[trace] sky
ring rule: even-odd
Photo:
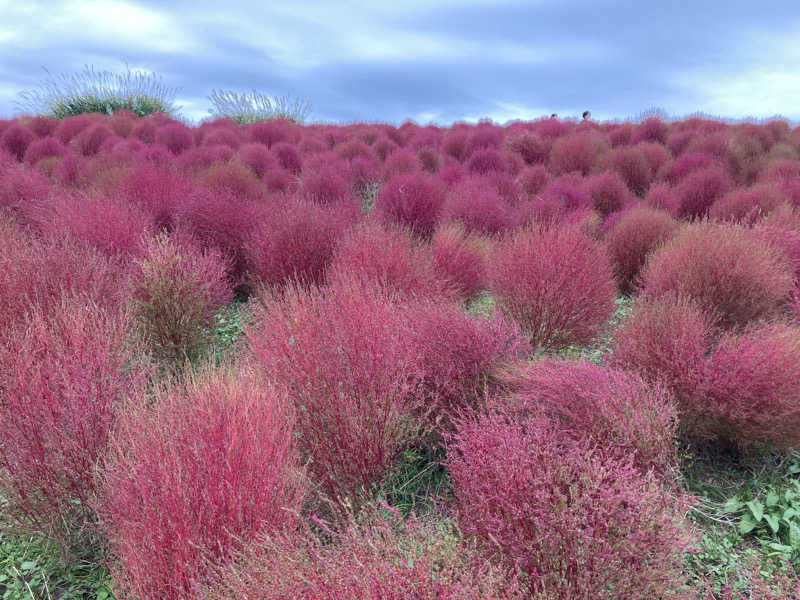
[[[535,119],[556,112],[561,118],[577,118],[586,109],[598,120],[634,118],[655,108],[675,118],[699,112],[730,119],[782,117],[800,120],[800,1],[707,0],[524,0],[404,0],[382,1],[257,0],[252,2],[189,0],[162,2],[125,0],[66,0],[45,2],[0,0],[0,117],[15,115],[20,92],[34,88],[48,75],[81,71],[86,65],[119,72],[129,67],[160,75],[164,84],[178,89],[176,101],[185,117],[195,122],[209,115],[211,90],[252,91],[301,98],[311,104],[310,120],[330,122],[376,121],[448,124],[458,121]]]

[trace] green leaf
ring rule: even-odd
[[[787,553],[791,554],[793,548],[790,546],[782,544],[775,542],[771,542],[765,545],[768,547],[782,554]]]
[[[760,522],[762,520],[764,512],[764,505],[758,500],[753,500],[746,503],[746,506],[749,508],[752,515],[755,518],[756,522]]]
[[[789,524],[789,540],[791,545],[796,548],[800,547],[800,526],[793,522]]]
[[[33,561],[23,561],[20,566],[20,570],[24,571],[28,571],[33,569],[36,567],[36,563]]]
[[[766,507],[772,507],[778,504],[780,498],[778,494],[773,491],[767,492],[766,501]]]
[[[791,507],[785,510],[782,516],[783,520],[784,520],[788,522],[794,517],[798,515],[798,511]]]
[[[750,532],[757,526],[757,522],[755,522],[749,514],[745,513],[742,517],[739,524],[739,530],[741,534],[746,534]]]
[[[735,495],[734,497],[728,498],[723,506],[723,511],[726,513],[734,513],[740,510],[745,504],[741,501]]]
[[[768,513],[764,515],[764,518],[772,530],[773,533],[777,533],[779,529],[779,518],[777,514],[773,513]]]

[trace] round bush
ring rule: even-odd
[[[489,269],[491,289],[503,311],[516,320],[528,334],[534,347],[545,349],[554,349],[587,343],[597,336],[614,310],[615,288],[610,262],[604,248],[574,227],[526,228],[498,243],[493,252]]]
[[[514,415],[502,411],[463,421],[451,441],[446,464],[457,503],[458,518],[464,533],[474,537],[488,555],[497,556],[527,575],[531,597],[559,598],[644,599],[667,597],[684,588],[683,554],[691,544],[687,525],[680,515],[682,506],[669,497],[652,474],[643,474],[633,465],[633,457],[604,452],[590,440],[571,440],[550,423],[532,419],[516,420]]]
[[[490,245],[489,240],[467,232],[459,223],[448,223],[438,227],[431,241],[431,253],[434,267],[439,277],[447,282],[447,286],[453,289],[456,294],[465,301],[472,298],[488,286],[487,264]]]
[[[395,223],[410,228],[414,233],[423,237],[430,237],[438,222],[445,199],[445,190],[444,185],[436,176],[420,172],[403,175],[396,175],[387,181],[381,188],[375,202],[375,211],[385,223]]]
[[[780,253],[760,240],[750,231],[735,225],[706,223],[686,226],[674,237],[649,257],[642,272],[641,287],[644,294],[654,298],[669,293],[687,295],[697,301],[701,307],[718,317],[718,325],[726,328],[744,325],[755,320],[775,315],[794,287],[794,275]]]

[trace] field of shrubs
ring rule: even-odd
[[[612,123],[557,120],[438,127],[403,124],[302,125],[278,118],[243,126],[223,117],[191,127],[162,113],[139,117],[122,109],[109,116],[18,117],[0,125],[0,598],[476,600],[800,599],[800,318],[800,130],[783,121],[734,124],[699,118]]]

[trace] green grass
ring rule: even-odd
[[[254,89],[249,93],[239,93],[229,90],[218,90],[214,89],[209,97],[213,105],[209,112],[213,117],[224,117],[229,118],[240,124],[250,124],[261,121],[279,118],[284,119],[297,123],[302,123],[307,117],[311,109],[310,104],[298,98],[294,99],[287,97],[269,96]]]
[[[0,532],[0,599],[7,600],[89,600],[105,600],[114,598],[111,588],[111,579],[106,568],[95,562],[66,562],[54,543],[33,536],[16,536]]]

